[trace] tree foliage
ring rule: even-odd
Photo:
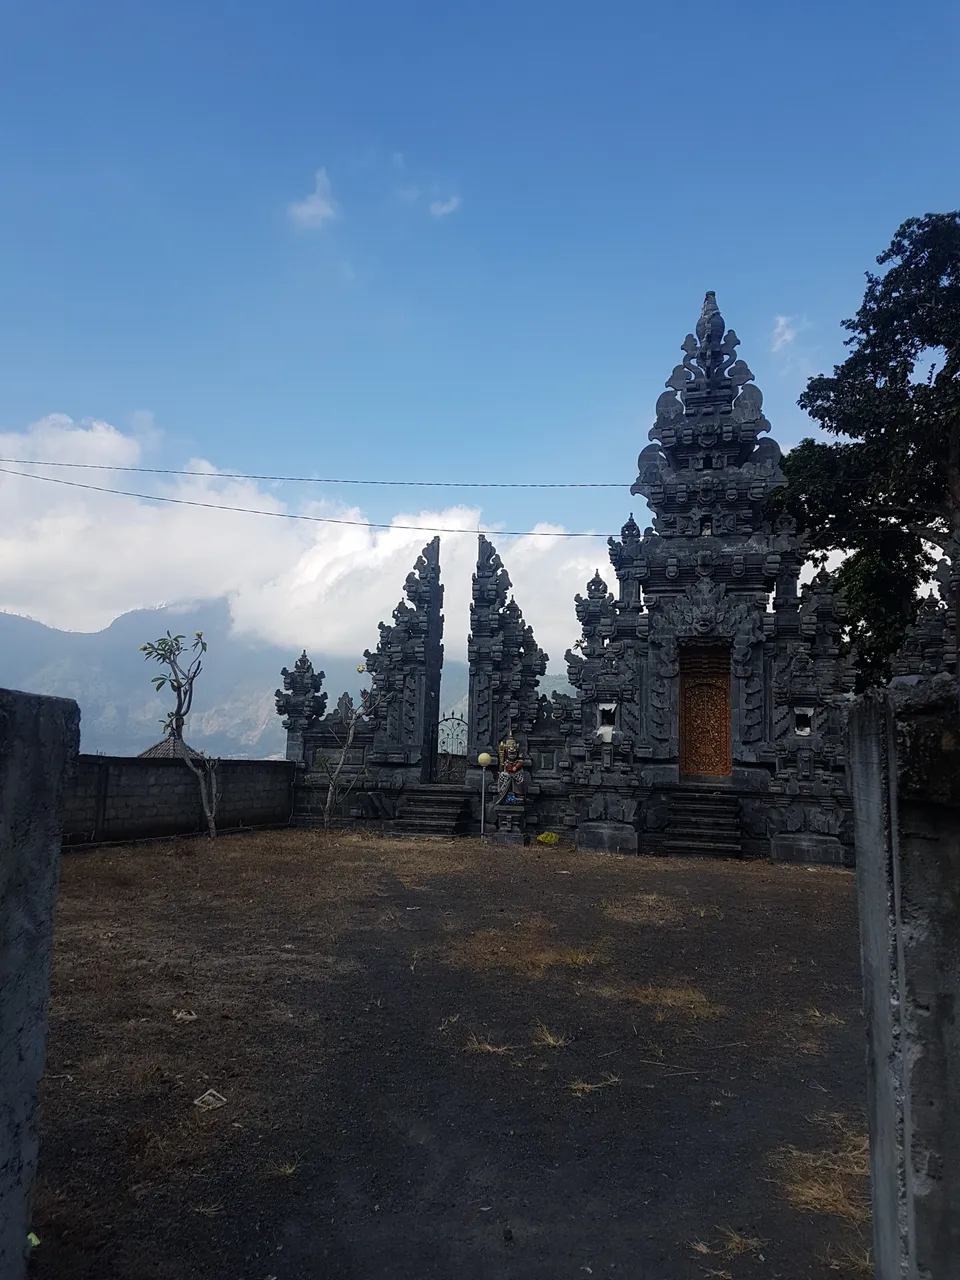
[[[195,633],[195,639],[189,651],[182,641],[186,638],[182,635],[173,636],[168,629],[165,637],[140,646],[140,651],[144,653],[146,659],[154,658],[160,665],[170,668],[166,674],[152,677],[151,681],[158,693],[168,685],[176,698],[176,706],[161,723],[167,733],[178,739],[182,738],[184,722],[192,707],[194,684],[202,669],[202,656],[208,649],[200,631]],[[184,656],[190,652],[197,655],[192,661],[184,661]]]
[[[812,377],[798,402],[836,443],[806,438],[783,459],[789,487],[773,497],[772,511],[787,511],[812,533],[811,550],[816,558],[838,550],[850,553],[838,572],[849,604],[850,640],[857,647],[862,685],[888,679],[890,662],[915,615],[919,591],[935,563],[928,546],[938,547],[960,572],[960,211],[909,219],[898,228],[889,247],[877,259],[883,274],[868,273],[864,300],[855,318],[843,321],[851,354],[828,375]]]
[[[205,757],[202,752],[194,759],[183,740],[184,720],[191,710],[195,682],[202,669],[202,656],[208,648],[199,630],[189,650],[184,644],[184,635],[173,636],[169,630],[164,638],[139,646],[146,659],[154,659],[169,671],[165,674],[152,677],[151,682],[158,693],[168,686],[176,697],[176,706],[161,723],[165,731],[178,747],[180,756],[197,779],[209,836],[216,837],[216,813],[221,794],[218,789],[217,772],[220,760]],[[197,655],[190,661],[184,656],[190,653]]]

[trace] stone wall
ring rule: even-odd
[[[65,844],[148,838],[207,830],[196,777],[181,760],[80,755],[75,774],[65,789],[63,800],[63,836]],[[218,829],[286,824],[291,814],[293,781],[297,766],[291,761],[221,761],[217,777],[222,794],[217,815]]]
[[[874,1244],[877,1280],[954,1280],[960,1267],[960,1028],[957,1015],[960,1004],[960,723],[957,685],[948,675],[865,694],[854,707],[849,724],[850,783],[853,800],[866,1027]]]
[[[76,761],[79,744],[79,710],[73,701],[0,689],[0,1275],[5,1280],[19,1280],[26,1275],[27,1236],[30,1229],[30,1200],[38,1153],[36,1118],[37,1089],[43,1071],[54,914],[59,873],[61,801],[64,779]]]

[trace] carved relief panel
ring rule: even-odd
[[[680,648],[680,773],[686,776],[730,776],[732,772],[730,690],[730,651],[725,647],[708,647],[690,646]]]

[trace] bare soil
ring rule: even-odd
[[[579,855],[570,849],[383,840],[364,835],[282,831],[70,853],[63,858],[48,1047],[31,1275],[39,1280],[544,1280],[612,1276],[635,1280],[792,1280],[869,1275],[864,1051],[853,875],[847,871],[749,863]],[[227,1101],[206,1112],[195,1101],[212,1088]]]

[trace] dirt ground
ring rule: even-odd
[[[51,1011],[31,1276],[39,1280],[539,1280],[612,1276],[633,1280],[794,1280],[868,1276],[864,1053],[853,875],[846,871],[705,860],[608,857],[540,847],[503,848],[473,840],[424,843],[280,831],[70,853],[63,858]],[[227,1101],[205,1112],[194,1101],[212,1088]]]

